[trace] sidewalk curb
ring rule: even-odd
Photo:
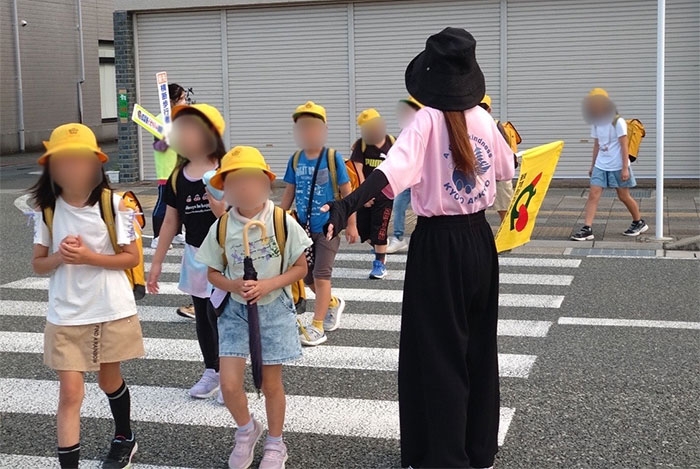
[[[675,241],[664,243],[664,249],[668,250],[691,251],[700,251],[700,236],[695,236],[693,237],[685,238]]]

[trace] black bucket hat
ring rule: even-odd
[[[476,41],[472,35],[464,29],[449,27],[427,39],[425,50],[416,56],[407,67],[405,75],[406,88],[412,96],[425,105],[443,111],[461,111],[475,107],[481,102],[485,94],[485,79],[475,57]]]

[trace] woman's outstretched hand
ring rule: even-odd
[[[343,199],[338,201],[329,202],[320,208],[322,213],[330,213],[329,221],[324,227],[327,239],[330,241],[347,227],[348,219],[350,215],[347,204],[345,201],[347,199]]]

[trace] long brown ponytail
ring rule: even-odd
[[[471,177],[476,177],[476,159],[473,148],[471,144],[467,128],[466,118],[463,111],[443,111],[448,133],[453,161],[456,169],[461,171]]]

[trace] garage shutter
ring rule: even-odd
[[[471,32],[477,40],[477,57],[486,78],[487,91],[494,99],[494,110],[499,111],[499,86],[500,6],[497,0],[479,1],[459,0],[453,1],[391,2],[371,2],[354,4],[354,13],[356,100],[356,112],[368,107],[376,107],[387,119],[391,133],[399,131],[395,113],[398,100],[406,96],[404,72],[411,59],[424,48],[426,39],[448,26],[461,27]]]
[[[348,8],[344,5],[312,6],[253,9],[234,9],[228,11],[228,55],[231,141],[233,145],[254,145],[262,151],[272,168],[281,179],[289,157],[296,149],[291,115],[298,104],[313,100],[327,108],[329,123],[329,144],[342,152],[349,140],[348,17]]]
[[[642,144],[639,161],[634,166],[636,176],[651,177],[655,171],[655,91],[656,59],[656,2],[639,2],[635,0],[573,2],[533,0],[508,1],[507,49],[508,53],[508,119],[514,122],[521,134],[524,148],[560,139],[567,142],[555,177],[586,178],[591,158],[592,143],[589,127],[582,121],[581,100],[592,87],[606,88],[625,118],[640,118],[647,128],[647,135]]]
[[[667,4],[666,47],[665,150],[665,175],[669,177],[700,178],[700,3],[696,0],[668,0]]]
[[[186,88],[193,87],[197,102],[211,104],[223,111],[223,104],[221,26],[221,12],[208,11],[206,12],[181,12],[138,14],[137,19],[136,35],[138,43],[138,57],[139,103],[154,114],[159,114],[155,74],[167,70],[169,81],[177,83]],[[152,135],[140,129],[142,138],[141,153],[144,179],[155,179],[155,172],[152,145],[153,140]]]

